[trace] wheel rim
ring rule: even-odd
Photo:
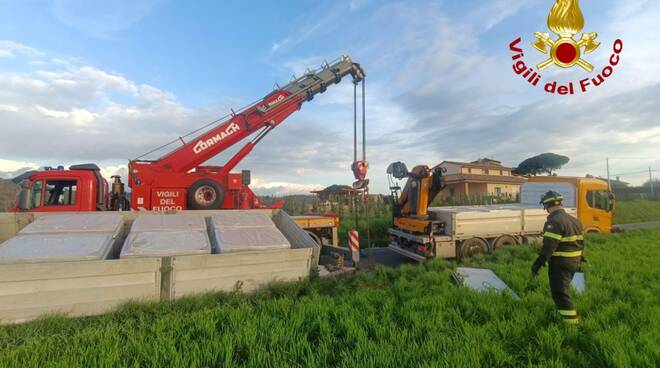
[[[214,188],[208,185],[205,185],[198,188],[195,192],[195,198],[197,203],[201,205],[206,206],[210,205],[215,202],[216,198],[217,198],[217,194]]]
[[[504,246],[510,246],[517,245],[517,244],[516,240],[512,237],[506,236],[500,237],[502,238],[497,239],[494,245],[495,250]]]
[[[476,239],[472,239],[467,241],[462,245],[462,252],[463,256],[468,257],[472,256],[479,253],[485,253],[482,242],[480,240]]]

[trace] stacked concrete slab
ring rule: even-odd
[[[214,245],[218,253],[229,253],[245,251],[254,251],[280,249],[288,249],[292,247],[287,239],[276,226],[271,217],[264,213],[256,212],[244,212],[226,211],[215,214],[211,218],[211,230],[214,240]]]
[[[211,254],[211,247],[204,217],[191,214],[144,214],[136,218],[127,237],[121,252],[120,258],[151,257],[156,257],[180,255]]]
[[[59,214],[40,217],[22,230],[15,236],[0,245],[0,264],[17,263],[29,263],[98,260],[107,259],[113,254],[115,242],[122,232],[123,220],[121,216],[116,214],[99,214],[92,216],[84,214]]]

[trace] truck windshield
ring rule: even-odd
[[[46,183],[46,199],[45,204],[48,206],[57,206],[72,205],[76,204],[77,181],[73,180],[48,180]]]

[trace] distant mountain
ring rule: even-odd
[[[5,212],[15,204],[16,197],[19,192],[20,187],[12,181],[8,180],[0,179],[0,212]]]
[[[8,172],[10,171],[0,171],[0,179],[11,179],[16,177],[28,171],[37,169],[35,168],[37,167],[24,167],[24,168],[17,169],[19,170]]]

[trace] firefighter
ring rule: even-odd
[[[536,276],[541,268],[548,262],[549,268],[548,272],[551,294],[558,311],[566,323],[573,324],[579,324],[579,319],[570,292],[571,282],[575,273],[580,271],[584,246],[583,230],[579,220],[567,214],[562,206],[563,196],[555,191],[549,191],[542,196],[540,203],[549,214],[544,227],[543,245],[538,257],[533,264],[531,272]]]

